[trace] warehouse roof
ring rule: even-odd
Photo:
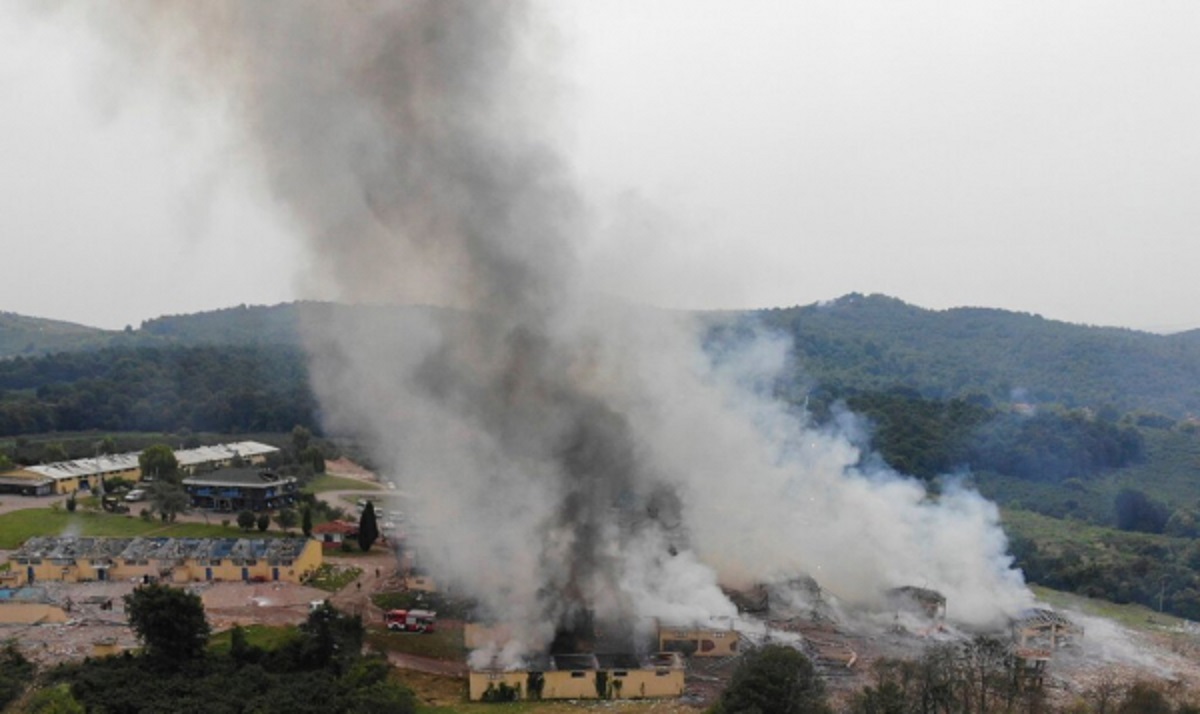
[[[237,457],[244,458],[251,458],[279,452],[278,448],[269,445],[251,441],[244,441],[175,451],[176,459],[181,467],[188,467],[208,463],[213,463],[227,461]]]

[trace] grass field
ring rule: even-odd
[[[1103,600],[1094,599],[1038,586],[1031,587],[1038,599],[1056,608],[1069,609],[1088,615],[1108,619],[1130,629],[1140,631],[1158,631],[1180,627],[1188,622],[1184,619],[1161,613],[1138,604],[1118,604]]]
[[[77,512],[72,514],[65,511],[46,508],[22,510],[0,515],[0,549],[16,549],[27,539],[34,536],[53,536],[66,535],[122,537],[152,536],[157,537],[242,537],[242,533],[233,525],[226,527],[219,524],[183,523],[165,524],[158,520],[145,521],[135,516],[100,513]],[[256,531],[253,537],[274,537],[282,534],[271,532],[261,534]]]
[[[358,578],[363,572],[361,568],[336,565],[329,563],[323,563],[317,570],[309,582],[309,586],[332,592],[337,592]]]
[[[367,491],[381,490],[379,485],[350,478],[322,474],[314,479],[301,490],[305,493],[314,494],[332,491],[354,490]]]
[[[265,650],[273,650],[284,645],[289,641],[295,638],[297,631],[296,627],[290,626],[285,627],[261,625],[248,625],[243,627],[249,645],[261,648]],[[227,654],[231,646],[232,628],[213,635],[209,642],[209,650],[217,654]]]
[[[374,650],[382,652],[397,652],[445,660],[462,661],[467,653],[463,640],[463,630],[457,627],[452,629],[438,629],[431,633],[397,633],[382,629],[372,628],[368,630],[367,641]]]

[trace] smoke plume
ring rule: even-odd
[[[764,392],[786,363],[788,345],[761,335],[715,358],[700,350],[702,325],[688,315],[616,304],[582,292],[578,249],[588,224],[563,162],[547,139],[554,90],[535,7],[509,1],[317,2],[156,2],[95,8],[94,24],[158,81],[227,106],[241,133],[241,155],[263,178],[296,232],[311,247],[313,272],[304,279],[334,287],[342,302],[434,308],[313,309],[309,333],[312,373],[329,429],[363,437],[400,488],[412,495],[423,562],[442,581],[477,595],[489,616],[511,624],[519,642],[511,653],[583,645],[600,630],[644,629],[657,617],[684,624],[735,613],[716,583],[744,584],[808,573],[844,601],[870,607],[888,587],[915,583],[945,592],[953,618],[985,624],[1023,606],[1029,597],[1008,559],[995,508],[971,493],[953,489],[932,501],[916,483],[891,473],[861,471],[857,450],[842,435],[817,430]]]

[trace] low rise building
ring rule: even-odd
[[[5,474],[1,487],[8,492],[30,495],[68,494],[78,491],[88,491],[96,489],[104,478],[121,478],[137,481],[141,475],[137,453],[126,453],[29,466]]]
[[[335,520],[315,525],[312,530],[313,537],[320,541],[323,547],[327,549],[340,548],[343,543],[356,541],[359,531],[359,526],[356,522],[341,520]]]
[[[191,500],[191,506],[198,508],[231,512],[273,510],[293,504],[299,496],[299,487],[296,477],[275,475],[273,472],[251,468],[235,468],[197,474],[183,479],[182,483]]]
[[[244,441],[178,450],[174,452],[181,471],[190,474],[195,474],[202,471],[233,467],[254,466],[263,466],[269,456],[280,451],[277,447],[251,441]]]
[[[47,537],[36,537],[29,540],[8,557],[16,586],[22,586],[41,581],[73,582],[139,579],[180,583],[196,581],[279,581],[300,582],[322,564],[322,551],[318,541],[301,538],[272,538],[260,539],[232,538],[214,539]]]
[[[121,478],[134,481],[144,479],[139,462],[140,451],[23,467],[0,475],[0,493],[40,496],[95,490],[104,478]],[[244,441],[189,449],[176,450],[174,453],[182,472],[190,474],[236,466],[262,466],[270,455],[279,452],[278,448],[257,442]]]

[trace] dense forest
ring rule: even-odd
[[[305,358],[298,348],[287,346],[255,347],[207,347],[114,347],[93,351],[62,352],[40,357],[20,357],[0,361],[0,436],[86,430],[175,432],[183,430],[237,433],[252,431],[289,432],[296,424],[317,429],[315,400],[309,386]]]

